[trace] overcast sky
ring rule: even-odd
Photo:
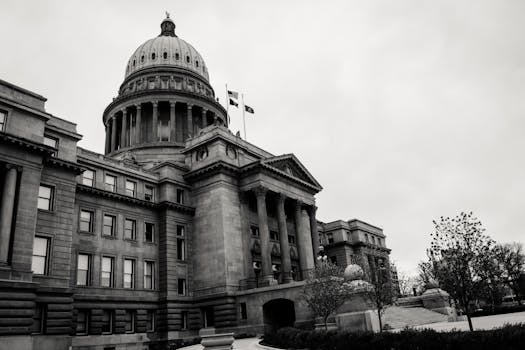
[[[308,1],[21,1],[3,0],[0,15],[0,78],[48,97],[47,112],[77,123],[78,130],[84,137],[79,146],[102,153],[104,145],[102,114],[122,83],[127,60],[139,45],[160,33],[160,23],[168,10],[176,24],[176,34],[193,45],[205,59],[216,95],[224,102],[225,84],[245,94],[245,102],[257,111],[247,119],[247,140],[275,154],[294,153],[325,188],[317,197],[319,219],[325,221],[357,218],[383,228],[394,260],[402,271],[413,271],[429,245],[432,219],[472,210],[482,221],[489,234],[498,241],[524,241],[523,218],[525,214],[525,1],[486,0]],[[242,114],[233,110],[231,131],[242,130]]]

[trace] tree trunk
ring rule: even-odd
[[[383,329],[382,324],[382,320],[381,309],[379,308],[377,309],[379,324],[380,328],[379,332],[382,333]]]
[[[324,317],[324,319],[325,331],[329,330],[327,328],[327,322],[328,316]]]
[[[469,327],[470,331],[473,331],[474,330],[473,327],[470,315],[470,312],[466,311],[466,314]]]

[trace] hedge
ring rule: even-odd
[[[283,328],[274,333],[265,335],[262,344],[287,349],[334,350],[472,350],[516,350],[525,348],[525,323],[514,325],[509,325],[491,330],[438,332],[430,329],[416,330],[405,330],[397,333],[385,332],[381,333],[363,332],[352,333],[348,332],[315,330],[311,331],[300,330],[295,328]]]

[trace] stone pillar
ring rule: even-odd
[[[3,190],[0,206],[0,264],[7,264],[8,258],[10,239],[12,228],[12,223],[15,199],[16,192],[17,170],[15,166],[8,166],[4,181]]]
[[[121,131],[120,148],[123,148],[127,146],[126,140],[127,130],[127,110],[123,108],[122,113],[121,121],[122,119],[121,127]]]
[[[309,216],[310,222],[310,229],[312,244],[313,251],[314,263],[317,262],[317,258],[319,254],[319,245],[320,247],[319,238],[319,234],[317,228],[316,212],[317,208],[314,204],[313,206],[309,207],[307,211]]]
[[[244,253],[244,264],[245,274],[246,278],[255,281],[255,272],[253,266],[253,262],[251,249],[252,247],[251,240],[251,235],[249,219],[249,201],[247,192],[239,192],[239,197],[241,218],[241,222],[242,238]]]
[[[278,219],[279,233],[281,256],[281,264],[283,276],[283,283],[288,283],[292,281],[291,270],[291,265],[290,250],[288,238],[286,218],[284,206],[286,197],[282,194],[279,194],[277,202],[277,213]]]
[[[263,187],[259,187],[255,189],[257,201],[257,206],[259,229],[261,252],[262,276],[263,279],[268,281],[273,280],[273,275],[271,259],[271,254],[269,240],[269,235],[268,220],[266,206],[266,199],[267,189]]]
[[[141,104],[137,104],[136,106],[135,104],[136,110],[136,115],[135,132],[135,136],[136,144],[140,144],[141,142],[141,130],[142,126],[141,113]]]
[[[106,154],[110,152],[111,144],[111,132],[110,128],[111,128],[110,124],[110,120],[108,119],[106,124],[105,147],[105,152]]]
[[[313,255],[312,244],[311,239],[311,235],[307,227],[307,222],[304,220],[302,207],[303,205],[302,201],[296,201],[295,213],[296,235],[298,248],[299,252],[299,256],[301,275],[303,279],[305,279],[310,270],[314,268]]]
[[[174,101],[170,102],[170,140],[171,142],[175,142],[176,140],[176,116],[175,112],[176,102],[172,102]]]
[[[117,138],[117,122],[116,115],[113,115],[111,119],[111,152],[116,150],[117,148],[117,142],[116,144]]]
[[[214,119],[214,124],[215,126],[218,125],[218,118],[216,114],[214,112],[213,121]]]
[[[152,120],[152,134],[153,142],[157,142],[158,140],[158,103],[159,102],[156,101],[152,102],[153,107]]]
[[[206,118],[207,110],[204,108],[202,108],[201,123],[201,128],[203,128],[207,127],[207,116]]]
[[[187,135],[186,139],[190,138],[193,136],[192,129],[192,106],[193,105],[189,104],[187,106]]]

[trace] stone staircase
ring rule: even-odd
[[[401,329],[408,326],[409,327],[425,324],[440,322],[445,322],[448,320],[448,316],[420,307],[406,307],[392,306],[387,308],[383,316],[383,326],[389,329]]]

